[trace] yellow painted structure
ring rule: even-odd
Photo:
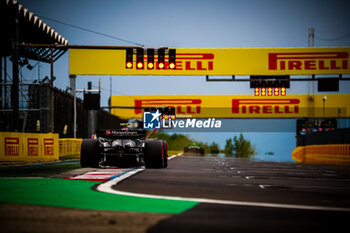
[[[29,162],[42,161],[44,162],[49,161],[57,161],[59,158],[59,141],[58,134],[47,133],[24,133],[4,132],[0,132],[0,161],[31,161]]]
[[[176,49],[176,69],[168,69],[167,65],[168,55],[165,56],[165,69],[160,70],[156,69],[136,69],[136,54],[134,54],[133,61],[133,69],[126,69],[126,50],[122,49],[95,49],[69,48],[69,73],[76,75],[297,75],[320,74],[350,74],[350,47],[309,47],[307,48],[236,48],[208,49],[180,48]],[[154,62],[158,63],[158,58],[156,54]],[[145,55],[143,60],[147,61],[147,55]]]
[[[62,139],[59,139],[59,156],[62,157],[62,156],[75,155],[80,154],[82,139],[66,138]]]
[[[292,153],[292,158],[297,162],[312,163],[316,163],[337,164],[350,165],[350,144],[332,144],[328,145],[314,145],[302,146],[296,147]]]
[[[307,117],[311,118],[315,117],[320,118],[341,118],[350,117],[350,94],[327,94],[327,100],[323,101],[324,95],[287,95],[285,96],[264,96],[242,95],[129,95],[111,96],[111,106],[127,107],[129,108],[112,108],[111,113],[125,119],[134,118],[143,119],[143,108],[150,107],[174,107],[177,118],[186,118],[190,117],[195,118],[302,118]]]

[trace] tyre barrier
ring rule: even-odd
[[[294,149],[292,153],[292,158],[297,162],[312,163],[316,163],[335,164],[350,165],[350,144],[331,144],[327,145],[317,145],[299,146]]]
[[[58,134],[46,133],[24,133],[4,132],[0,132],[0,161],[11,161],[40,162],[55,161],[59,160],[59,138]]]

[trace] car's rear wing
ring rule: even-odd
[[[117,129],[119,130],[108,129],[104,129],[106,130],[99,130],[97,133],[97,137],[113,138],[120,139],[126,139],[145,138],[147,133],[147,131],[145,130],[123,130]]]

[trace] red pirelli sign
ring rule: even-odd
[[[335,72],[341,70],[348,71],[349,56],[349,52],[324,52],[322,53],[269,53],[269,70],[291,70],[289,71],[298,70],[308,70],[312,71],[323,70],[331,70]]]
[[[32,133],[4,132],[0,132],[0,161],[24,161],[29,162],[50,161],[54,161],[59,159],[59,139],[58,134],[44,133]]]
[[[45,138],[43,139],[44,149],[44,156],[53,156],[54,154],[54,139],[50,138]]]
[[[153,107],[171,107],[175,109],[175,114],[177,118],[254,118],[294,118],[317,117],[350,117],[350,95],[346,94],[342,95],[332,94],[327,94],[327,107],[324,107],[323,95],[314,95],[312,103],[307,95],[268,96],[234,95],[145,95],[123,96],[111,96],[111,106],[116,108],[111,109],[112,113],[122,118],[137,118],[142,119],[144,111]]]
[[[256,98],[252,99],[232,99],[232,113],[235,114],[276,114],[277,117],[280,114],[299,114],[299,109],[300,99],[295,98],[293,99],[261,99]]]
[[[19,149],[20,151],[19,144],[19,137],[4,137],[4,155],[7,156],[19,156]]]
[[[37,138],[27,138],[27,155],[30,156],[38,156],[39,154],[39,139]]]
[[[202,100],[200,99],[180,99],[175,98],[171,99],[135,99],[134,101],[135,105],[135,114],[142,114],[144,108],[151,107],[168,107],[175,108],[175,111],[179,114],[199,114],[201,111],[201,106]]]

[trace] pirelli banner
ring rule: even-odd
[[[326,47],[322,48],[243,48],[221,49],[176,49],[176,65],[175,69],[169,69],[167,65],[168,56],[165,56],[165,67],[159,70],[156,65],[154,69],[128,69],[126,66],[126,50],[122,49],[89,49],[73,48],[69,49],[69,73],[72,75],[298,75],[321,74],[350,74],[350,47]],[[132,59],[134,68],[136,65],[136,54],[134,54]],[[154,55],[154,63],[158,62],[157,55]],[[147,55],[143,58],[147,61]]]
[[[279,96],[257,97],[250,95],[146,95],[116,96],[111,97],[112,114],[113,114],[125,119],[134,118],[143,119],[143,112],[145,108],[160,107],[171,107],[175,108],[176,118],[303,118],[307,117],[322,118],[341,118],[350,117],[350,94],[328,94],[326,100],[322,99],[326,95],[297,95]]]
[[[26,162],[51,161],[55,161],[59,159],[59,141],[58,134],[54,134],[48,133],[49,134],[39,133],[22,133],[4,132],[0,132],[0,161],[22,161]]]

